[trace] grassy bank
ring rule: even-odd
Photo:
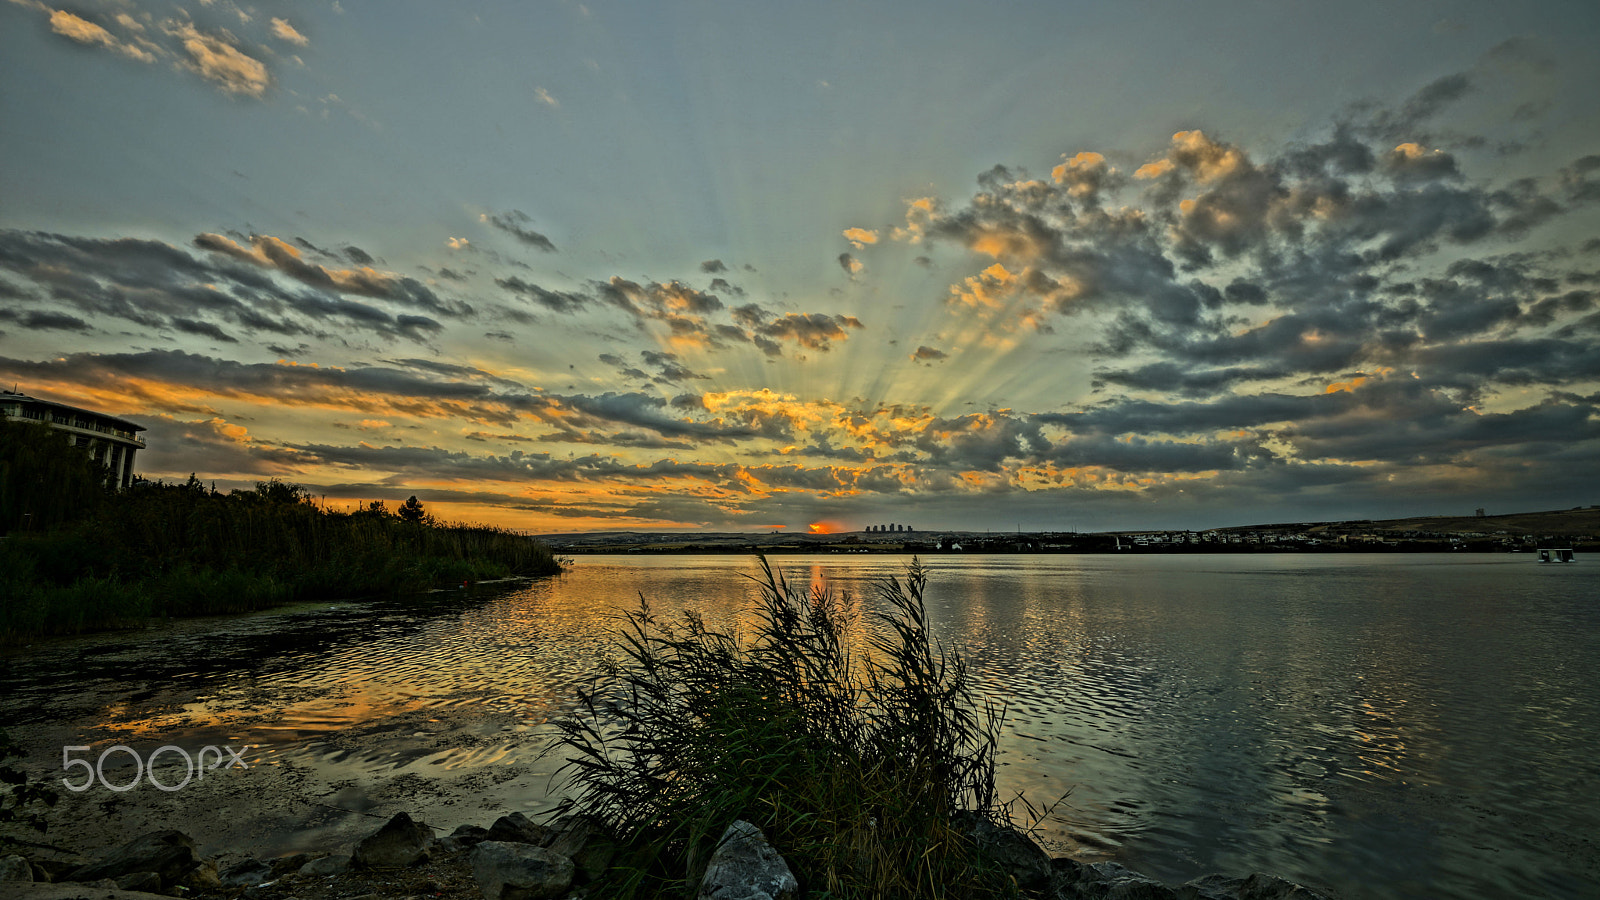
[[[145,483],[121,492],[106,491],[88,458],[54,434],[34,426],[5,425],[0,431],[0,468],[7,477],[0,491],[0,526],[8,530],[0,545],[0,640],[14,641],[30,635],[72,633],[140,624],[149,618],[243,612],[292,601],[398,594],[468,581],[559,572],[549,549],[528,537],[492,527],[438,524],[417,505],[392,513],[377,504],[353,513],[319,509],[301,487],[273,480],[250,491],[216,492],[192,478],[185,484]]]
[[[923,601],[924,572],[914,562],[906,578],[881,584],[879,611],[870,614],[867,652],[852,652],[850,634],[863,609],[853,598],[788,586],[764,561],[759,601],[744,636],[710,630],[696,617],[664,623],[644,608],[630,616],[619,638],[616,670],[580,696],[577,712],[560,722],[563,738],[555,750],[566,758],[572,809],[602,818],[625,847],[598,895],[624,897],[692,896],[722,830],[739,818],[756,824],[789,864],[806,896],[960,898],[1015,895],[1013,882],[980,856],[966,835],[977,818],[1008,825],[1010,812],[995,799],[995,753],[1000,715],[976,695],[962,659],[942,649],[929,632]]]

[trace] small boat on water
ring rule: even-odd
[[[1575,562],[1574,553],[1571,548],[1539,548],[1537,552],[1540,563],[1566,563]]]

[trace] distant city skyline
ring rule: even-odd
[[[1244,4],[712,3],[673,5],[85,0],[2,0],[0,41],[0,382],[35,397],[102,411],[147,426],[139,474],[244,488],[276,476],[338,504],[417,497],[439,516],[549,532],[620,530],[856,530],[887,522],[934,530],[1103,531],[1562,508],[1600,501],[1600,142],[1600,8],[1592,3],[1347,3],[1337,10]]]

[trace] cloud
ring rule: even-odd
[[[941,361],[948,358],[948,354],[944,351],[924,345],[920,345],[909,357],[914,361]]]
[[[51,10],[49,22],[52,31],[83,45],[104,47],[141,62],[153,62],[156,56],[133,43],[120,41],[102,26],[64,10]]]
[[[614,354],[600,354],[599,360],[613,366],[625,378],[665,385],[679,385],[685,382],[699,380],[709,380],[709,376],[695,372],[682,364],[677,354],[663,351],[644,350],[639,355],[643,365],[657,370],[653,375],[633,365],[623,358]]]
[[[309,39],[285,19],[273,17],[271,21],[271,32],[276,38],[301,47],[309,45]]]
[[[281,272],[307,285],[331,291],[383,299],[443,316],[460,318],[473,316],[473,309],[466,304],[445,301],[416,279],[378,270],[369,266],[349,269],[333,269],[305,261],[300,250],[278,238],[267,235],[251,235],[248,250],[226,236],[203,232],[193,240],[196,247]],[[357,250],[358,256],[370,258],[365,252]]]
[[[86,332],[93,331],[87,322],[74,316],[60,312],[45,310],[31,310],[25,311],[12,309],[0,308],[0,322],[11,322],[29,330],[52,330]]]
[[[379,273],[338,273],[305,263],[290,265],[287,245],[275,241],[246,249],[229,239],[203,235],[197,241],[214,252],[201,258],[162,242],[135,238],[103,239],[0,229],[0,267],[33,286],[28,302],[37,312],[70,310],[93,324],[117,319],[148,330],[172,329],[222,340],[245,334],[325,337],[333,341],[356,335],[424,341],[443,328],[435,317],[410,313],[394,314],[340,295],[346,292],[375,297],[449,318],[469,318],[472,314],[467,306],[445,302],[413,280]],[[279,271],[314,289],[290,289],[270,276]]]
[[[865,246],[875,244],[879,241],[879,235],[877,231],[856,227],[852,227],[844,230],[843,235],[857,250],[863,249]]]
[[[229,92],[259,98],[263,97],[272,82],[265,64],[236,47],[237,39],[225,30],[212,34],[202,33],[190,22],[168,24],[166,33],[177,38],[188,57],[189,68]]]
[[[496,284],[521,298],[532,302],[552,312],[571,314],[594,302],[591,296],[574,292],[552,291],[514,276],[494,279]]]
[[[851,254],[846,252],[839,255],[837,260],[841,268],[849,275],[853,277],[861,273],[865,268],[863,264]]]
[[[543,234],[526,227],[533,219],[519,210],[514,209],[508,212],[493,215],[483,214],[480,219],[498,229],[514,236],[519,242],[545,252],[557,252],[555,245]]]
[[[848,329],[860,329],[864,327],[858,318],[844,315],[828,315],[819,313],[803,314],[788,313],[763,324],[754,329],[757,334],[780,340],[790,340],[809,349],[824,351],[830,350],[830,342],[848,338]]]
[[[720,259],[704,260],[700,265],[700,271],[704,273],[720,273],[728,271],[727,267]]]

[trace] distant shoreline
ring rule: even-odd
[[[1159,530],[1082,533],[1066,531],[988,532],[945,530],[800,534],[780,532],[616,531],[538,535],[553,551],[563,553],[736,554],[842,553],[846,552],[939,554],[954,553],[1142,553],[1421,552],[1428,553],[1533,551],[1541,547],[1570,547],[1579,553],[1600,552],[1600,505],[1566,510],[1484,516],[1440,517],[1237,526],[1204,530]]]
[[[579,555],[739,555],[860,554],[942,556],[985,555],[1231,555],[1309,553],[1336,555],[1426,553],[1430,554],[1495,553],[1533,555],[1534,549],[1518,547],[1510,549],[1498,546],[1455,546],[1421,542],[1410,542],[1396,545],[1337,545],[1303,546],[1296,545],[1236,546],[1168,546],[1126,547],[1120,550],[1081,548],[1019,549],[1010,548],[943,550],[921,546],[895,546],[889,545],[855,546],[842,544],[776,545],[743,548],[723,546],[688,545],[679,547],[554,547],[561,553]],[[1600,553],[1600,542],[1561,544],[1579,553]]]

